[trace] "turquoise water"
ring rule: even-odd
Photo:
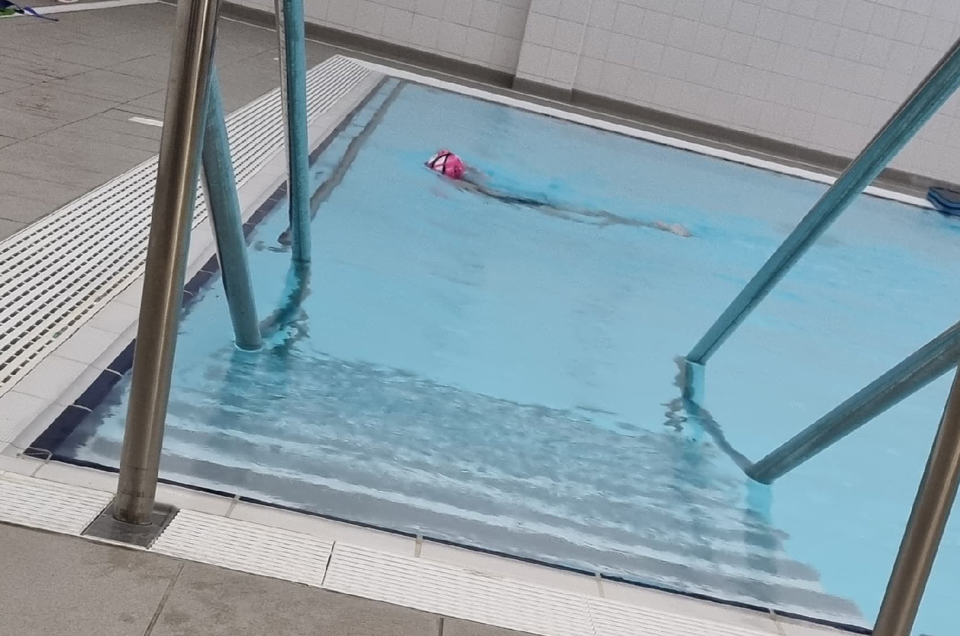
[[[947,391],[948,378],[934,384],[769,488],[751,483],[713,441],[688,422],[678,404],[676,357],[686,353],[823,191],[822,186],[408,84],[370,125],[385,95],[380,95],[326,151],[315,166],[317,183],[328,183],[314,227],[312,274],[305,300],[259,354],[235,351],[219,280],[189,309],[181,327],[162,468],[166,477],[333,515],[663,586],[853,623],[868,624],[874,619]],[[960,243],[960,225],[928,212],[862,197],[712,360],[707,371],[705,404],[735,449],[756,460],[954,322],[960,314],[960,280],[951,269]],[[457,189],[424,169],[421,163],[442,145],[457,151],[504,189],[635,220],[683,223],[695,235],[690,240],[625,224],[595,225],[506,204]],[[250,258],[261,316],[277,311],[296,284],[288,256],[275,240],[287,224],[283,208],[266,219],[253,236]],[[59,450],[80,459],[116,466],[129,385],[125,380]],[[960,522],[953,520],[918,620],[918,633],[955,633],[952,609],[960,600]]]

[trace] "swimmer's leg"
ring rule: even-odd
[[[587,210],[576,210],[571,212],[582,219],[590,219],[584,222],[594,223],[602,229],[614,225],[622,225],[654,229],[670,233],[685,238],[689,238],[692,234],[681,224],[668,224],[662,221],[650,222],[627,218],[604,210],[595,211]]]

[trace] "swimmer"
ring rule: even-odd
[[[649,228],[671,233],[684,238],[692,236],[682,224],[669,224],[659,221],[651,223],[625,217],[601,210],[589,210],[560,205],[543,200],[498,190],[488,185],[485,176],[477,170],[467,165],[460,157],[448,150],[441,149],[424,164],[427,168],[455,182],[462,189],[495,199],[504,203],[532,208],[552,216],[583,223],[589,223],[602,226],[613,225],[624,225]]]
[[[615,225],[654,229],[686,238],[691,236],[690,231],[681,224],[670,224],[660,221],[652,222],[626,217],[602,210],[593,210],[575,207],[498,189],[488,184],[486,175],[468,165],[458,156],[448,150],[440,150],[424,164],[430,170],[454,182],[461,189],[493,199],[506,204],[526,207],[555,218],[604,227]],[[292,237],[289,226],[277,239],[282,246],[290,246]],[[281,251],[285,248],[277,248]]]

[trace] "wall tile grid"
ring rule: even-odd
[[[494,69],[512,73],[516,71],[530,0],[305,0],[305,16],[307,21],[456,59]],[[234,0],[244,5],[273,12],[273,0]]]
[[[577,76],[586,27],[591,11],[591,0],[532,0],[527,20],[519,62],[516,72],[517,77],[568,90],[573,88]]]
[[[594,0],[580,0],[578,4],[590,7],[574,84],[578,89],[840,155],[854,157],[960,34],[960,1],[951,0]],[[895,167],[960,183],[960,99],[953,98],[894,162]],[[556,40],[548,53],[538,52],[539,68],[560,49]]]
[[[563,89],[577,89],[848,157],[858,152],[960,34],[960,0],[304,0],[308,21],[469,62]],[[960,99],[954,97],[893,163],[896,168],[960,183]],[[234,0],[246,5],[272,11],[272,0]]]

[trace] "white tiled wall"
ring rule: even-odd
[[[590,92],[848,157],[858,152],[960,34],[960,0],[305,0],[307,19],[317,23],[470,62],[557,87]],[[960,183],[960,99],[952,99],[893,163],[896,168]],[[272,11],[272,0],[238,0],[244,4]]]
[[[841,155],[854,157],[960,34],[960,0],[591,0],[579,0],[583,6],[592,6],[576,71],[575,88]],[[954,98],[896,160],[895,167],[960,183],[960,102]]]
[[[530,0],[305,0],[305,14],[307,21],[437,54],[494,69],[512,73],[516,71]],[[239,0],[240,4],[273,12],[273,0]]]
[[[574,87],[587,22],[590,14],[591,0],[532,0],[525,30],[519,63],[516,73],[517,77],[568,90]]]

